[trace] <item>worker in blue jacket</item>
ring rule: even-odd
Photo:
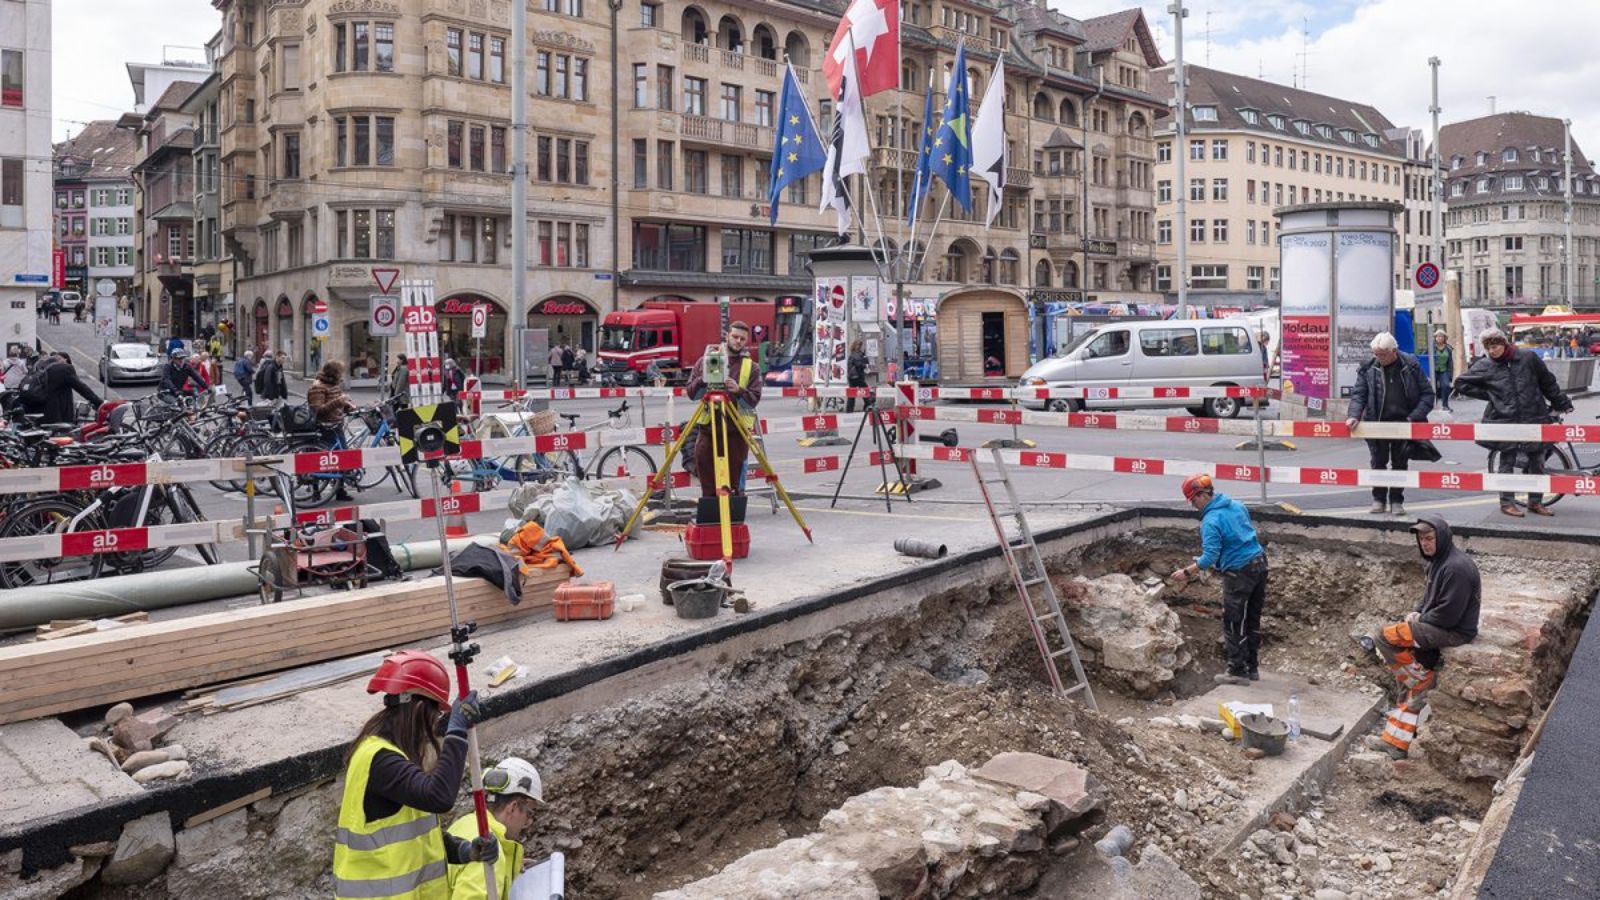
[[[1223,627],[1228,657],[1228,671],[1214,677],[1219,684],[1245,684],[1259,679],[1260,620],[1264,605],[1268,570],[1267,557],[1259,541],[1246,506],[1225,494],[1216,493],[1210,474],[1198,474],[1187,477],[1181,486],[1185,500],[1201,512],[1202,553],[1194,563],[1174,571],[1171,578],[1182,583],[1206,570],[1218,570],[1223,576]]]

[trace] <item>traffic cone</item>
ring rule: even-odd
[[[460,510],[459,504],[453,504],[446,508],[451,511],[446,515],[445,524],[445,533],[447,538],[463,538],[470,537],[470,530],[465,516]],[[460,497],[462,490],[461,483],[457,480],[451,482],[451,498]]]

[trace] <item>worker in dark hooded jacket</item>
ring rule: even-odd
[[[1450,527],[1440,515],[1425,514],[1411,528],[1421,554],[1427,564],[1423,595],[1416,608],[1401,621],[1384,627],[1370,639],[1373,648],[1386,663],[1405,692],[1403,700],[1389,712],[1382,738],[1390,755],[1399,758],[1408,754],[1428,692],[1434,687],[1443,649],[1469,643],[1477,636],[1481,594],[1481,579],[1478,567],[1466,553],[1454,547]]]

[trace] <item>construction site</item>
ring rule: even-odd
[[[1548,720],[1554,699],[1592,695],[1600,638],[1584,633],[1600,578],[1600,538],[1460,527],[1454,539],[1483,572],[1479,638],[1449,651],[1409,757],[1396,760],[1378,744],[1395,679],[1357,640],[1408,612],[1422,593],[1425,566],[1406,521],[1368,521],[1257,508],[1254,521],[1271,562],[1258,682],[1215,684],[1225,665],[1218,580],[1168,581],[1198,550],[1197,516],[1166,505],[1020,502],[1050,474],[974,465],[970,452],[954,466],[924,467],[964,493],[885,503],[869,492],[827,508],[793,486],[811,524],[805,536],[784,515],[749,514],[749,553],[732,566],[738,600],[697,619],[669,605],[662,561],[684,555],[681,530],[662,526],[572,555],[589,577],[615,586],[603,618],[561,613],[555,599],[572,572],[564,562],[523,577],[520,604],[483,580],[455,575],[455,597],[482,650],[471,672],[486,716],[476,729],[482,765],[515,754],[544,773],[543,802],[525,844],[530,860],[561,854],[568,896],[588,898],[1236,897],[1587,896],[1571,879],[1593,862],[1592,841],[1563,845],[1530,796],[1561,798],[1584,726]],[[324,897],[333,894],[331,863],[346,748],[375,703],[363,686],[387,651],[417,647],[443,658],[451,637],[441,578],[420,572],[403,582],[262,601],[241,591],[205,602],[135,613],[110,581],[76,586],[75,619],[7,619],[13,634],[0,649],[0,897]],[[1233,724],[1246,708],[1294,723],[1299,735],[1263,747]],[[479,516],[474,541],[492,546],[500,512]],[[923,557],[894,552],[896,539],[924,542]]]

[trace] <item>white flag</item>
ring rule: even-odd
[[[989,204],[986,224],[991,226],[1001,207],[1004,188],[1006,184],[1009,154],[1005,131],[1004,86],[1003,59],[998,62],[975,119],[972,135],[972,162],[971,175],[988,183]]]
[[[839,95],[836,99],[834,120],[829,142],[827,159],[823,172],[820,212],[832,206],[838,217],[838,234],[849,232],[850,204],[842,180],[849,175],[867,173],[871,151],[854,52],[846,55]]]

